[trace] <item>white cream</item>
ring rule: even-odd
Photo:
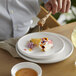
[[[45,48],[44,49],[44,51],[48,51],[49,50],[53,47],[53,43],[49,43],[48,41],[44,44],[43,45],[40,41],[39,48],[42,49],[43,49],[40,45],[42,44]]]

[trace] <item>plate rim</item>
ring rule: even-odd
[[[65,47],[63,39],[62,39],[55,34],[57,33],[46,32],[34,32],[36,33],[31,33],[24,36],[19,39],[17,43],[18,44],[20,40],[26,36],[30,35],[31,34],[43,33],[46,34],[44,33],[49,34],[50,33],[50,34],[55,36],[62,41],[63,45],[62,49],[60,51],[56,52],[58,54],[63,51],[64,47]],[[25,52],[26,56],[30,57],[35,58],[35,57],[39,59],[40,58],[44,59],[45,58],[49,56],[49,57],[55,55],[55,53],[54,53],[50,55],[50,54],[45,57],[46,56],[39,56],[33,55],[31,56],[30,54],[26,53]],[[23,53],[22,53],[20,49],[19,49],[22,54],[25,54]]]

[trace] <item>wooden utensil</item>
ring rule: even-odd
[[[50,11],[47,15],[38,21],[38,26],[43,27],[41,26],[45,26],[43,25],[47,22],[46,21],[50,15],[51,13]]]

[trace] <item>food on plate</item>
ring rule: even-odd
[[[48,39],[49,38],[32,38],[28,43],[27,45],[29,49],[33,49],[34,47],[38,47],[39,48],[43,51],[47,51],[53,47],[53,41]]]

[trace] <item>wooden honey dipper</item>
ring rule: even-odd
[[[47,15],[38,21],[38,26],[43,27],[41,26],[45,26],[43,25],[47,22],[46,21],[50,15],[51,13],[50,11]]]

